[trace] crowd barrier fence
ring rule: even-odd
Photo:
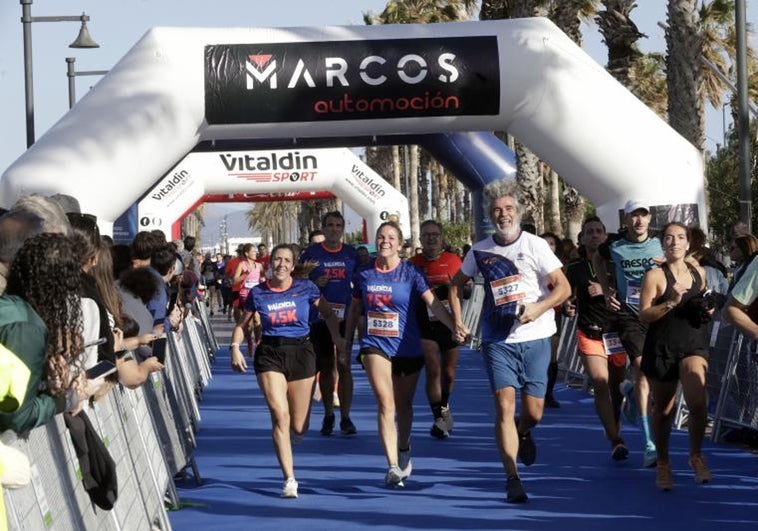
[[[194,480],[199,484],[201,476],[194,458],[195,436],[200,420],[198,402],[211,377],[211,363],[215,358],[218,345],[203,305],[196,303],[189,306],[179,332],[169,332],[165,370],[152,374],[145,384],[132,390],[118,384],[103,398],[87,406],[85,410],[116,464],[119,497],[111,511],[102,510],[93,504],[83,486],[80,465],[62,415],[56,415],[53,420],[21,436],[9,430],[2,434],[2,442],[19,450],[28,456],[31,464],[31,483],[23,488],[4,490],[8,529],[15,531],[84,530],[171,530],[166,507],[180,505],[173,479],[191,469]]]

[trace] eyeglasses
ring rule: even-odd
[[[437,238],[441,237],[441,233],[437,232],[435,233],[428,233],[422,234],[422,237],[429,238]]]

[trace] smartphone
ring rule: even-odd
[[[101,337],[97,339],[89,342],[88,342],[83,345],[84,348],[88,348],[93,346],[97,346],[103,344],[107,341],[105,337]]]
[[[102,378],[116,372],[117,368],[115,364],[110,361],[105,360],[98,363],[94,366],[86,370],[86,375],[88,379],[95,379]]]
[[[164,334],[156,339],[152,343],[152,355],[156,357],[161,364],[165,364],[166,349],[166,345],[167,339]]]

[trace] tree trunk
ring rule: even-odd
[[[560,211],[560,179],[556,171],[549,168],[548,180],[549,178],[549,209],[547,209],[549,213],[549,220],[547,224],[548,230],[557,234],[562,235],[563,233]]]
[[[410,238],[413,248],[418,247],[420,242],[419,235],[420,231],[419,210],[419,182],[418,178],[419,168],[419,149],[417,145],[411,145],[409,151],[409,180],[408,184],[409,188],[410,204],[410,214],[411,234],[405,237]]]
[[[699,60],[702,48],[702,38],[699,31],[699,17],[696,0],[668,0],[668,29],[666,33],[667,55],[668,116],[670,125],[699,150],[703,152],[705,144],[704,104],[701,92],[703,76]]]
[[[401,169],[400,154],[400,150],[399,146],[394,145],[396,146],[392,146],[392,183],[393,187],[402,192],[401,181]]]

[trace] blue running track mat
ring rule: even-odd
[[[355,396],[351,417],[359,430],[356,438],[339,436],[339,413],[334,436],[321,437],[322,404],[313,402],[310,430],[300,444],[294,446],[295,473],[300,486],[298,499],[280,499],[282,479],[273,449],[269,415],[251,368],[245,376],[231,372],[227,348],[223,348],[214,369],[214,376],[203,397],[196,459],[203,482],[197,487],[191,477],[177,483],[182,509],[169,513],[173,529],[246,530],[353,530],[446,529],[556,530],[632,530],[636,531],[721,529],[727,531],[758,530],[758,458],[744,449],[707,442],[704,451],[714,478],[709,485],[696,485],[687,463],[687,431],[672,431],[671,452],[675,483],[673,492],[662,493],[655,488],[655,470],[642,468],[642,437],[638,428],[625,425],[622,434],[631,452],[628,461],[613,462],[590,395],[558,384],[556,393],[561,409],[546,409],[542,422],[532,432],[537,448],[537,462],[529,468],[519,464],[521,477],[530,500],[525,504],[505,504],[505,477],[493,436],[493,405],[479,353],[463,348],[461,353],[451,405],[456,426],[450,439],[436,440],[428,434],[433,419],[425,398],[423,375],[416,392],[412,450],[413,472],[404,489],[392,490],[384,486],[385,463],[377,432],[375,402],[363,370],[354,364]],[[230,328],[223,316],[213,320],[221,342],[227,345]]]

